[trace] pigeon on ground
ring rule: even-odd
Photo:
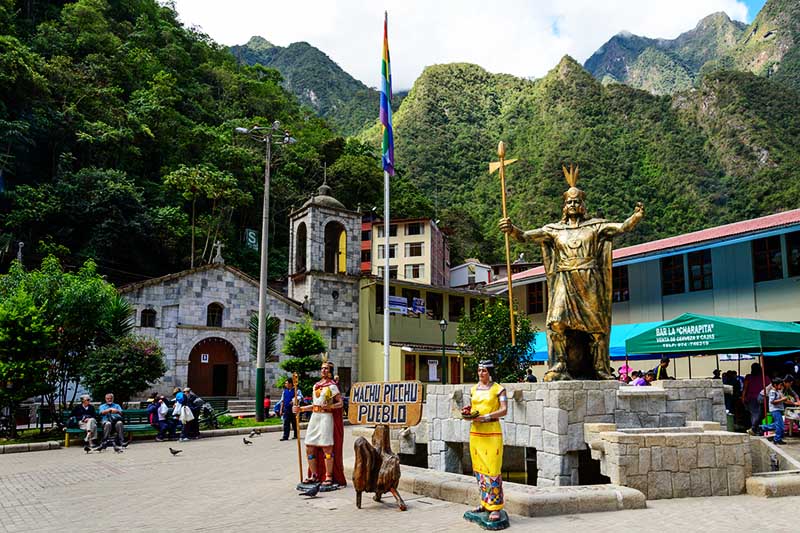
[[[248,438],[243,437],[243,443],[246,445],[251,445],[252,443],[253,442],[247,439]]]
[[[87,444],[86,444],[83,449],[87,454],[91,452],[92,451],[91,447]]]
[[[176,450],[170,447],[169,448],[170,453],[174,456],[176,456],[184,450]]]
[[[261,430],[259,429],[253,429],[248,436],[250,438],[256,437],[256,436],[260,437],[261,435]]]
[[[113,445],[113,448],[116,453],[123,453],[123,449],[117,446],[115,442]]]
[[[299,493],[299,496],[314,497],[317,495],[320,489],[320,483],[316,483],[313,487],[305,491]]]

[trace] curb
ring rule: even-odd
[[[5,445],[0,445],[0,454],[22,453],[26,452],[45,451],[55,449],[60,449],[63,445],[57,441],[45,441],[43,442],[26,443]]]
[[[524,516],[537,517],[646,508],[646,498],[640,491],[627,487],[609,484],[604,485],[552,487],[538,487],[509,482],[504,482],[505,510],[510,513]],[[460,504],[473,505],[480,500],[476,481],[470,476],[402,465],[399,490]],[[345,464],[345,474],[352,477],[353,467]]]
[[[282,432],[282,425],[267,426],[257,426],[238,428],[233,428],[209,430],[200,430],[200,437],[216,437],[238,435],[247,435],[255,429],[260,429],[260,433],[265,433]],[[304,422],[300,424],[299,429],[304,430],[307,428],[307,423]]]

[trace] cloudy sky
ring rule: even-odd
[[[389,12],[389,36],[394,90],[409,89],[426,65],[455,62],[474,62],[492,72],[510,73],[522,77],[541,77],[567,53],[582,63],[609,38],[621,31],[652,37],[672,38],[694,27],[703,16],[722,10],[733,19],[750,23],[765,0],[506,0],[502,3],[483,0],[295,0],[174,0],[180,19],[185,25],[197,27],[216,41],[224,45],[244,44],[252,35],[259,35],[276,45],[285,46],[293,42],[305,41],[322,50],[346,71],[369,86],[378,87],[384,10]]]

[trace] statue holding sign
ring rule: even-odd
[[[595,379],[614,379],[610,366],[609,347],[612,295],[612,240],[616,236],[633,229],[644,217],[644,208],[641,202],[637,203],[633,214],[621,224],[595,218],[587,219],[584,192],[577,188],[578,168],[571,165],[569,169],[562,168],[570,188],[564,193],[563,217],[560,222],[546,225],[541,228],[525,231],[513,225],[508,217],[500,219],[500,230],[522,242],[536,242],[541,244],[547,281],[549,302],[546,323],[548,329],[550,370],[545,374],[545,381],[564,380],[576,378]]]
[[[503,529],[508,526],[508,515],[503,511],[504,499],[502,480],[503,441],[501,425],[499,421],[507,412],[507,399],[506,390],[498,383],[492,381],[490,371],[494,364],[488,360],[483,360],[478,363],[478,383],[471,388],[470,402],[462,408],[462,417],[472,419],[470,430],[470,455],[474,474],[479,484],[481,503],[477,508],[464,514],[464,518],[478,524],[487,529]]]

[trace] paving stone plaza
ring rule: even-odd
[[[241,436],[209,438],[181,444],[182,455],[171,457],[167,443],[135,442],[121,455],[109,451],[86,455],[80,447],[48,451],[0,455],[0,532],[67,531],[259,531],[309,531],[332,527],[344,531],[369,532],[426,531],[480,531],[478,527],[464,522],[461,516],[469,507],[403,492],[409,508],[405,513],[396,511],[391,496],[380,504],[365,496],[362,510],[355,509],[355,494],[351,487],[307,500],[298,496],[294,487],[298,480],[296,441],[279,442],[280,432],[255,437],[253,446],[244,447]],[[691,498],[647,501],[647,509],[532,518],[510,515],[512,531],[565,531],[570,529],[602,531],[689,531],[757,528],[772,531],[791,531],[792,511],[800,506],[800,496],[768,499],[743,495],[723,497]],[[345,464],[353,464],[352,430],[346,427]]]

